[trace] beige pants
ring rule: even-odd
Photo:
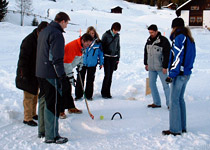
[[[24,98],[23,102],[24,110],[24,120],[27,121],[33,120],[33,119],[32,117],[36,115],[36,108],[38,99],[38,95],[34,95],[29,93],[25,91],[24,92]]]

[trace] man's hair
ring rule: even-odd
[[[156,25],[154,24],[153,24],[149,26],[148,29],[149,30],[157,31],[158,29]]]
[[[118,22],[116,22],[112,24],[111,30],[115,29],[113,30],[117,31],[120,31],[121,29],[121,24]]]
[[[93,38],[90,34],[86,33],[82,35],[81,39],[85,41],[83,42],[92,41],[93,41]]]
[[[37,32],[41,32],[41,30],[45,28],[45,26],[46,28],[49,23],[45,21],[43,21],[38,25],[37,30]]]
[[[64,20],[65,22],[70,21],[70,17],[64,12],[59,12],[55,17],[54,21],[58,22],[59,23]]]

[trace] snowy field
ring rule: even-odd
[[[36,138],[38,131],[37,127],[30,127],[22,123],[23,119],[23,92],[15,88],[15,81],[17,62],[19,54],[19,49],[21,42],[25,36],[32,32],[34,28],[30,25],[34,17],[25,16],[25,27],[19,26],[21,17],[17,14],[8,14],[4,22],[0,22],[0,127],[0,150],[209,150],[210,148],[210,48],[210,43],[209,45],[210,33],[207,29],[197,28],[191,29],[196,42],[197,53],[192,76],[187,86],[185,97],[187,112],[187,133],[180,136],[163,136],[160,132],[169,128],[169,112],[165,104],[164,93],[160,81],[158,80],[159,91],[162,99],[162,107],[159,109],[148,109],[147,104],[152,103],[152,99],[151,95],[145,97],[145,79],[149,74],[144,70],[143,57],[144,51],[143,51],[146,40],[149,36],[147,26],[153,23],[159,27],[159,31],[168,38],[171,31],[171,21],[176,17],[174,11],[166,9],[158,10],[154,7],[129,3],[122,0],[57,0],[57,3],[46,0],[33,0],[33,13],[45,16],[47,15],[47,10],[50,9],[50,18],[54,19],[55,14],[61,10],[69,14],[72,23],[77,25],[69,25],[64,34],[66,43],[78,38],[80,29],[84,33],[88,26],[95,26],[100,36],[111,27],[112,23],[117,21],[121,23],[123,29],[120,31],[121,43],[121,57],[118,70],[113,74],[112,94],[113,98],[108,100],[102,99],[100,93],[104,71],[97,68],[93,101],[88,101],[90,109],[95,118],[94,121],[89,117],[84,100],[75,102],[78,108],[83,110],[83,114],[67,114],[67,119],[63,120],[59,120],[59,129],[60,135],[68,138],[69,142],[63,145],[49,144],[45,144],[43,139]],[[109,13],[112,6],[120,6],[124,9],[122,14],[113,14]],[[16,6],[15,0],[9,0],[9,9],[14,10]],[[119,112],[123,115],[121,120],[117,115],[114,120],[110,119],[115,112]],[[100,120],[100,115],[104,115],[104,120]],[[40,21],[40,18],[36,18]]]

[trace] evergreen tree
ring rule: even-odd
[[[9,2],[8,2],[5,0],[0,0],[0,23],[2,21],[5,16],[7,12],[7,6]]]
[[[161,9],[162,4],[162,0],[157,0],[157,5],[158,9]]]
[[[150,5],[150,2],[153,0],[147,0],[147,3],[145,4]]]
[[[145,4],[149,5],[150,4],[150,0],[143,0],[143,4]]]
[[[155,6],[155,0],[151,0],[150,2],[150,6]]]
[[[38,26],[39,23],[37,19],[36,18],[35,16],[32,22],[32,26]]]

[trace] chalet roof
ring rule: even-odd
[[[110,8],[112,9],[119,8],[124,9],[122,7],[118,6],[114,6]]]
[[[167,7],[169,7],[173,5],[175,3],[171,3],[166,6]]]
[[[177,8],[176,11],[180,9],[184,6],[188,4],[188,3],[192,1],[193,0],[189,0],[187,1]]]

